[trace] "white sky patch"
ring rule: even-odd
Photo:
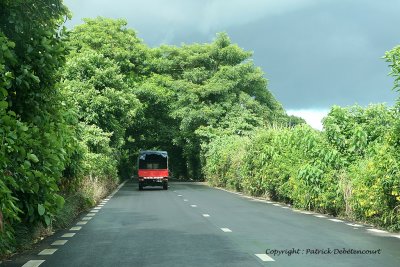
[[[308,109],[301,109],[299,110],[288,110],[286,111],[288,115],[292,115],[303,118],[310,126],[318,130],[322,130],[323,126],[322,123],[322,119],[328,114],[329,110],[325,109],[320,110]]]

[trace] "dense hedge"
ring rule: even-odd
[[[57,69],[64,63],[67,50],[63,42],[63,30],[57,30],[63,19],[68,13],[62,1],[2,1],[0,5],[0,143],[0,210],[3,214],[5,231],[0,232],[0,253],[8,250],[14,246],[14,226],[18,223],[31,224],[40,222],[48,226],[57,211],[64,203],[64,199],[57,194],[59,181],[65,168],[70,162],[70,155],[74,149],[74,129],[69,127],[69,112],[63,107],[57,85]]]
[[[272,199],[286,202],[296,207],[339,215],[373,223],[394,230],[400,230],[400,174],[399,153],[394,143],[396,122],[399,118],[395,111],[382,105],[373,105],[366,108],[356,106],[348,108],[333,107],[324,122],[324,128],[322,132],[313,129],[306,125],[297,126],[293,128],[273,128],[256,131],[251,137],[223,136],[213,141],[203,150],[205,162],[204,171],[208,180],[212,185],[226,187],[246,192],[252,195],[266,195]]]

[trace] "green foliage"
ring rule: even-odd
[[[84,20],[85,24],[76,27],[70,34],[68,44],[72,51],[62,72],[63,84],[63,94],[69,105],[79,116],[80,125],[83,132],[80,138],[80,143],[83,148],[82,167],[80,176],[92,176],[104,179],[117,180],[117,169],[127,175],[131,167],[124,164],[132,164],[132,150],[127,142],[132,134],[128,131],[137,127],[138,114],[142,111],[142,107],[133,90],[139,80],[144,78],[145,68],[142,63],[146,55],[146,48],[136,36],[135,32],[125,28],[126,22],[122,20],[114,20],[102,18]]]
[[[394,86],[393,88],[398,91],[400,90],[400,45],[398,45],[391,50],[386,52],[384,56],[386,60],[386,62],[389,62],[389,66],[391,70],[389,74],[395,78],[394,82]]]
[[[348,108],[341,108],[337,106],[334,106],[324,121],[324,127],[326,135],[330,143],[339,151],[349,164],[368,153],[368,149],[372,144],[381,142],[389,128],[393,125],[395,115],[394,111],[390,111],[383,105],[372,105],[364,109],[359,106],[355,106]]]
[[[125,79],[131,82],[136,82],[142,80],[148,72],[145,62],[147,58],[148,49],[136,35],[135,31],[126,28],[127,22],[121,19],[116,20],[99,17],[95,19],[84,19],[84,24],[76,26],[70,34],[69,44],[73,49],[72,54],[77,54],[91,52],[96,52],[106,58],[112,60],[114,65],[119,68]]]
[[[349,201],[351,204],[352,214],[355,218],[362,219],[367,219],[377,224],[396,230],[400,229],[400,214],[399,210],[400,204],[400,167],[398,159],[398,151],[391,146],[386,141],[382,144],[376,145],[372,153],[349,168],[349,176],[352,182],[352,189]]]
[[[319,132],[306,125],[300,125],[293,128],[279,127],[263,129],[256,131],[248,137],[229,135],[214,139],[203,147],[204,159],[204,172],[208,181],[213,185],[230,187],[256,196],[265,195],[272,199],[284,201],[297,207],[346,216],[360,220],[367,221],[395,230],[400,229],[400,191],[399,154],[393,145],[395,124],[398,120],[397,114],[383,105],[372,105],[366,108],[356,106],[348,108],[333,107],[324,121],[324,132]]]
[[[165,89],[171,97],[169,101],[169,115],[174,123],[173,135],[173,143],[181,152],[187,168],[183,175],[198,179],[202,177],[200,152],[202,144],[206,144],[214,138],[228,134],[246,135],[254,129],[280,121],[284,122],[287,118],[282,108],[267,89],[267,82],[262,71],[249,61],[251,54],[232,43],[226,33],[220,33],[211,44],[200,44],[184,45],[180,48],[168,46],[162,46],[151,51],[150,69],[154,72],[169,78],[164,85]]]
[[[0,139],[1,144],[0,151],[0,209],[4,216],[5,231],[1,233],[0,253],[9,252],[14,244],[13,236],[15,226],[19,223],[32,226],[39,223],[50,225],[54,216],[64,203],[62,197],[57,194],[58,186],[64,169],[71,162],[70,157],[75,148],[74,134],[74,127],[70,125],[71,119],[70,114],[65,108],[59,94],[57,69],[64,64],[67,51],[63,39],[64,30],[58,30],[64,16],[68,16],[68,11],[61,1],[48,0],[46,1],[1,1],[0,6]]]

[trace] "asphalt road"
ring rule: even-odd
[[[166,191],[154,188],[139,191],[136,183],[129,181],[97,207],[81,216],[71,228],[57,233],[41,242],[35,249],[0,264],[0,266],[154,266],[279,266],[400,266],[400,235],[377,230],[365,225],[356,224],[317,214],[297,211],[283,205],[254,199],[199,184],[187,183],[170,183],[170,188]]]

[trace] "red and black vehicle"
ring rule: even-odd
[[[164,190],[168,190],[168,179],[169,175],[168,164],[168,153],[165,151],[161,151],[148,150],[144,151],[140,151],[138,159],[138,172],[139,186],[139,190],[143,190],[143,187],[148,186],[162,186]]]

